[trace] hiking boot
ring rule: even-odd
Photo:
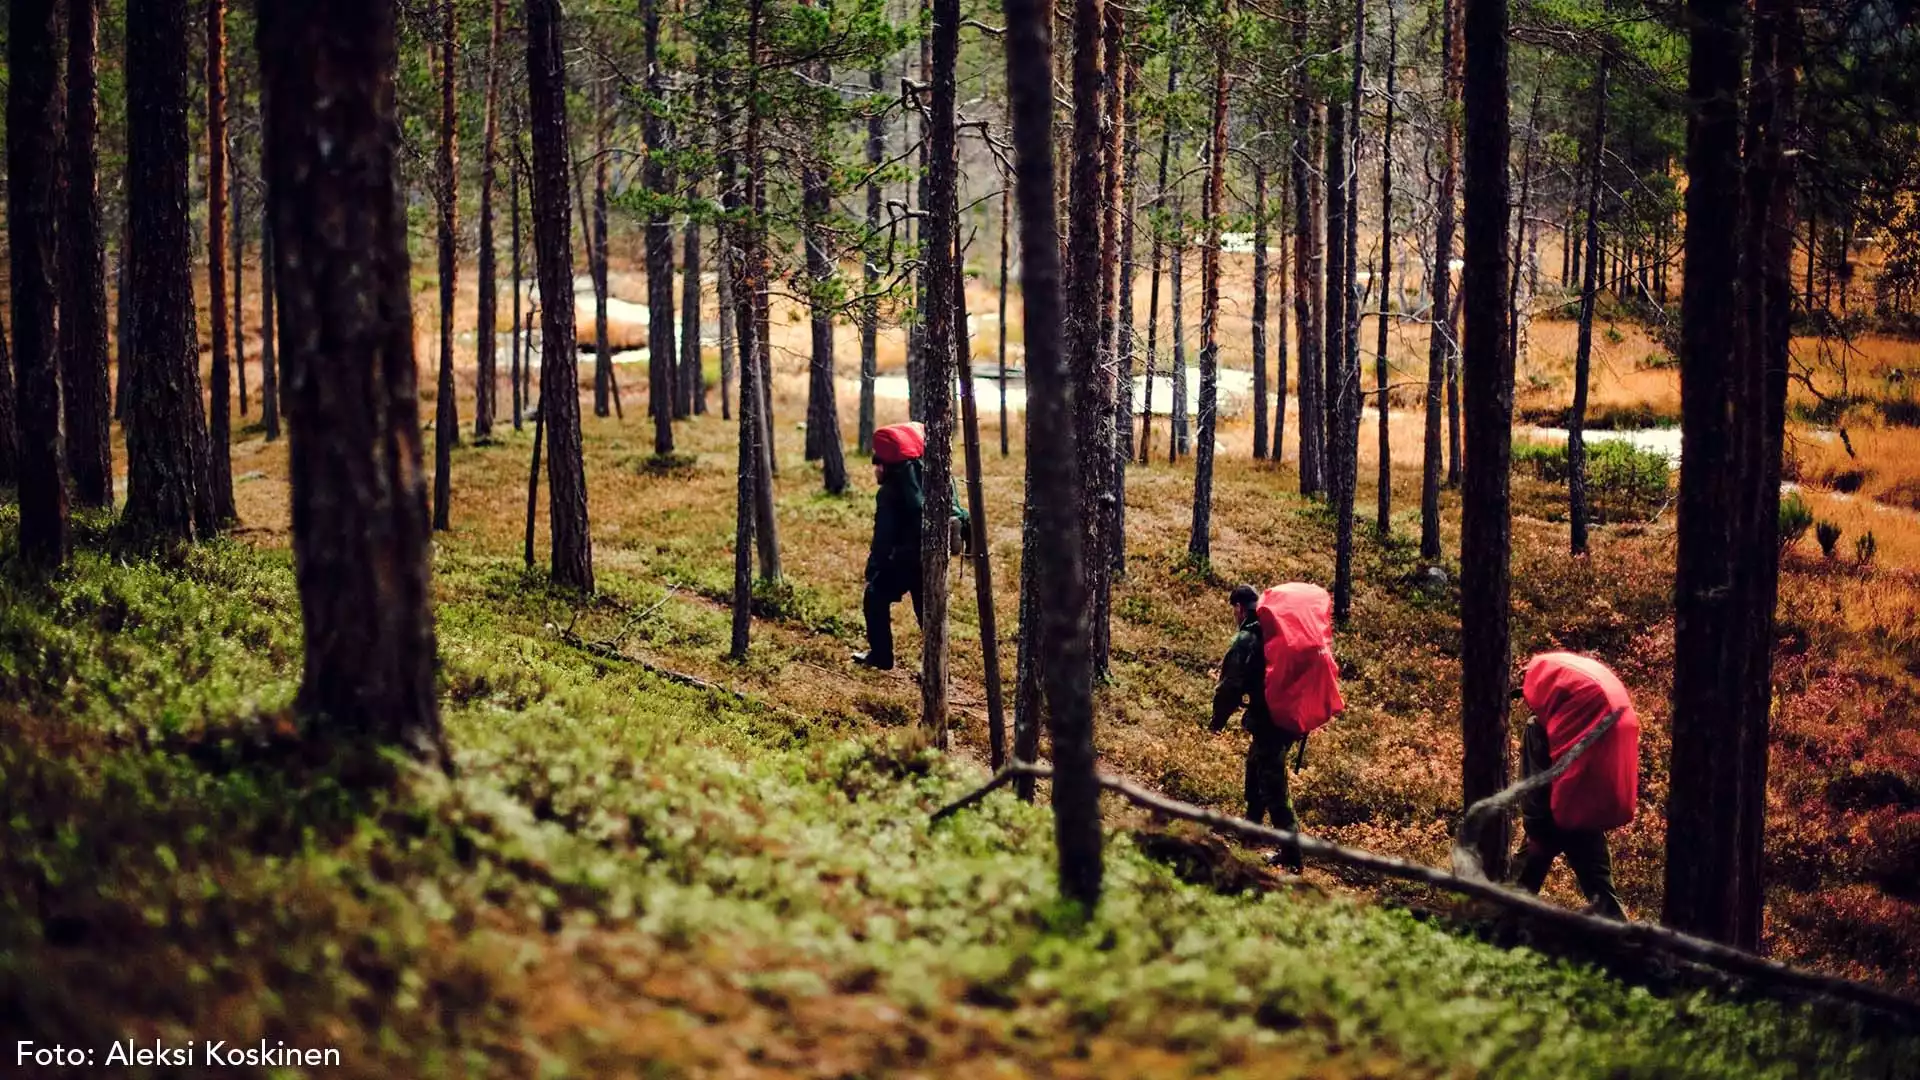
[[[1274,851],[1266,860],[1268,866],[1280,869],[1296,876],[1302,875],[1304,871],[1303,863],[1297,854],[1285,851]]]
[[[875,658],[871,652],[854,653],[851,660],[854,664],[880,670],[890,670],[895,666],[891,658]]]

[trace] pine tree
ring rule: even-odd
[[[231,367],[229,310],[227,304],[227,205],[226,63],[225,0],[208,0],[206,7],[206,92],[208,156],[207,161],[209,285],[212,351],[207,469],[215,528],[223,528],[236,519],[231,462]]]
[[[346,738],[398,744],[429,760],[446,761],[435,688],[436,648],[429,579],[430,536],[422,467],[405,220],[399,189],[394,103],[395,8],[377,0],[331,0],[324,4],[261,4],[257,40],[267,85],[266,156],[289,389],[290,467],[295,575],[301,598],[306,660],[297,707]]]
[[[75,500],[86,507],[112,507],[113,479],[110,438],[112,408],[108,365],[104,243],[98,187],[97,0],[67,0],[66,200],[60,230],[59,351],[65,426],[65,452]]]
[[[433,496],[433,527],[436,531],[450,529],[452,450],[459,438],[454,363],[454,311],[457,281],[457,205],[458,197],[455,47],[456,43],[456,0],[440,0],[439,82],[441,91],[439,121],[440,136],[436,178],[438,211],[439,350],[435,430],[435,474]]]
[[[13,6],[9,29],[7,58],[9,77],[6,136],[11,289],[19,395],[16,428],[20,514],[19,549],[24,560],[44,568],[57,567],[66,561],[70,542],[67,490],[59,421],[60,391],[55,321],[57,273],[54,224],[57,213],[58,35],[54,0],[22,0]]]

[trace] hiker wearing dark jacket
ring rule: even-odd
[[[1551,806],[1551,784],[1524,793],[1521,804],[1525,838],[1522,860],[1515,877],[1516,884],[1530,892],[1539,893],[1556,857],[1564,856],[1591,905],[1593,913],[1618,920],[1626,917],[1613,887],[1610,852],[1605,832],[1596,830],[1566,829],[1555,823]],[[1546,728],[1539,717],[1532,717],[1524,729],[1521,747],[1522,779],[1547,771],[1553,765]]]
[[[879,669],[891,669],[894,665],[891,605],[905,595],[911,596],[917,620],[922,604],[921,550],[924,498],[921,461],[916,457],[889,463],[876,463],[875,472],[878,483],[873,534],[865,571],[864,614],[870,651],[854,655],[855,662]]]
[[[1234,621],[1238,629],[1223,661],[1214,694],[1210,731],[1221,733],[1234,712],[1244,709],[1241,724],[1251,737],[1245,765],[1246,819],[1258,823],[1270,816],[1274,828],[1293,832],[1298,827],[1290,796],[1285,759],[1297,740],[1270,720],[1265,693],[1265,659],[1261,628],[1255,613],[1259,595],[1251,586],[1239,585],[1230,593]],[[1301,871],[1301,857],[1297,845],[1286,845],[1276,860],[1296,874]]]

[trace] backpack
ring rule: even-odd
[[[1265,666],[1264,695],[1270,719],[1285,732],[1304,738],[1345,708],[1338,684],[1338,669],[1330,650],[1333,630],[1331,597],[1322,587],[1303,583],[1288,583],[1266,590],[1256,605],[1256,615],[1262,634]]]
[[[1563,651],[1535,656],[1524,669],[1523,696],[1528,708],[1540,719],[1546,731],[1551,759],[1556,760],[1608,714],[1618,709],[1621,714],[1615,725],[1553,782],[1550,803],[1554,823],[1563,829],[1603,831],[1629,824],[1635,816],[1637,796],[1639,720],[1624,686],[1606,666],[1591,658]]]
[[[925,432],[922,424],[910,421],[879,428],[872,434],[873,458],[881,464],[893,464],[922,457],[925,447]]]

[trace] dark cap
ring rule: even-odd
[[[1251,585],[1242,584],[1237,586],[1231,591],[1229,599],[1231,604],[1252,607],[1257,606],[1259,595]]]

